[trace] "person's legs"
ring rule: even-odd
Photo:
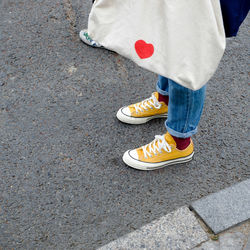
[[[160,75],[159,74],[158,80],[156,85],[156,89],[159,95],[158,100],[160,101],[158,102],[163,102],[167,105],[168,105],[169,99],[169,93],[168,95],[169,89],[169,79]]]
[[[205,98],[206,86],[197,91],[193,91],[182,86],[169,79],[160,76],[157,85],[157,91],[165,96],[169,95],[169,102],[168,106],[169,110],[169,117],[166,122],[167,133],[162,136],[156,136],[154,140],[150,143],[137,149],[127,151],[123,156],[123,161],[128,165],[134,168],[142,170],[154,170],[168,165],[190,161],[193,156],[193,143],[190,137],[197,132],[197,128],[203,108]]]
[[[202,112],[205,99],[206,87],[205,86],[198,90],[194,91],[184,87],[169,79],[169,86],[168,90],[169,94],[168,117],[165,124],[168,131],[171,135],[180,138],[186,138],[190,137],[197,132],[197,128],[199,123]]]
[[[181,150],[186,148],[190,143],[190,139],[191,135],[195,133],[197,129],[203,107],[205,96],[206,86],[197,91],[193,91],[189,89],[185,88],[171,80],[163,76],[159,76],[156,86],[156,89],[159,94],[159,100],[164,101],[169,107],[169,114],[168,119],[166,122],[166,127],[168,131],[174,138],[177,144],[177,148]],[[171,99],[169,106],[169,95]]]
[[[168,96],[169,94],[169,79],[160,75],[158,76],[158,80],[156,84],[156,89],[158,93],[164,96]]]

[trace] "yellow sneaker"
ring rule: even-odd
[[[140,102],[135,104],[120,108],[118,112],[117,113],[117,118],[122,122],[130,124],[142,124],[147,122],[150,120],[157,118],[165,118],[167,117],[168,107],[164,102],[159,102],[158,100],[159,94],[156,92],[154,92],[151,97]]]
[[[136,149],[132,150],[128,150],[123,156],[123,161],[129,166],[136,169],[143,170],[153,170],[161,168],[169,165],[191,161],[194,153],[194,148],[192,140],[187,148],[183,150],[178,150],[176,147],[176,143],[171,135],[167,132],[165,135],[159,136],[161,135],[156,135],[154,140],[150,143],[146,145]]]

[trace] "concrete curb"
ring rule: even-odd
[[[226,233],[221,235],[221,239],[218,237],[212,237],[213,241],[208,239],[212,236],[211,231],[209,236],[209,230],[205,225],[209,225],[213,232],[220,232],[228,229],[250,218],[250,210],[246,208],[250,206],[250,179],[249,179],[201,199],[191,204],[191,206],[195,211],[204,221],[200,221],[188,207],[182,207],[144,226],[139,229],[124,236],[98,249],[100,250],[151,249],[153,250],[176,249],[195,249],[199,250],[204,249],[236,249],[246,249],[249,244],[248,236],[239,231]],[[250,221],[247,225],[249,234],[250,232]],[[211,219],[215,223],[215,227],[210,223]],[[229,214],[232,217],[230,221]]]
[[[175,211],[170,213],[151,223],[146,225],[141,228],[118,239],[98,249],[101,250],[113,250],[136,249],[162,249],[160,250],[169,249],[188,249],[192,248],[205,241],[208,240],[208,236],[202,228],[198,221],[188,207],[181,207]]]
[[[195,211],[202,219],[209,228],[216,234],[217,234],[232,227],[249,219],[250,217],[250,179],[244,181],[225,189],[196,201],[191,204],[191,206]]]

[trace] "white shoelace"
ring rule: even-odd
[[[171,146],[166,142],[165,137],[164,135],[156,135],[154,140],[150,143],[142,147],[145,159],[146,158],[154,156],[151,154],[157,155],[157,150],[160,153],[162,153],[162,149],[170,153],[171,151]],[[158,148],[157,146],[156,144],[158,144]],[[148,151],[147,149],[148,147]]]
[[[149,110],[146,108],[151,108],[152,110],[152,107],[156,107],[154,108],[159,109],[161,108],[161,104],[159,103],[157,99],[154,95],[153,93],[152,96],[149,98],[148,98],[137,104],[134,104],[135,110],[137,114],[139,110],[140,111],[143,112],[145,110]]]

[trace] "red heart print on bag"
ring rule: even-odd
[[[146,43],[144,40],[137,40],[135,44],[135,48],[136,52],[141,59],[145,59],[150,57],[152,56],[154,52],[154,48],[153,44]]]

